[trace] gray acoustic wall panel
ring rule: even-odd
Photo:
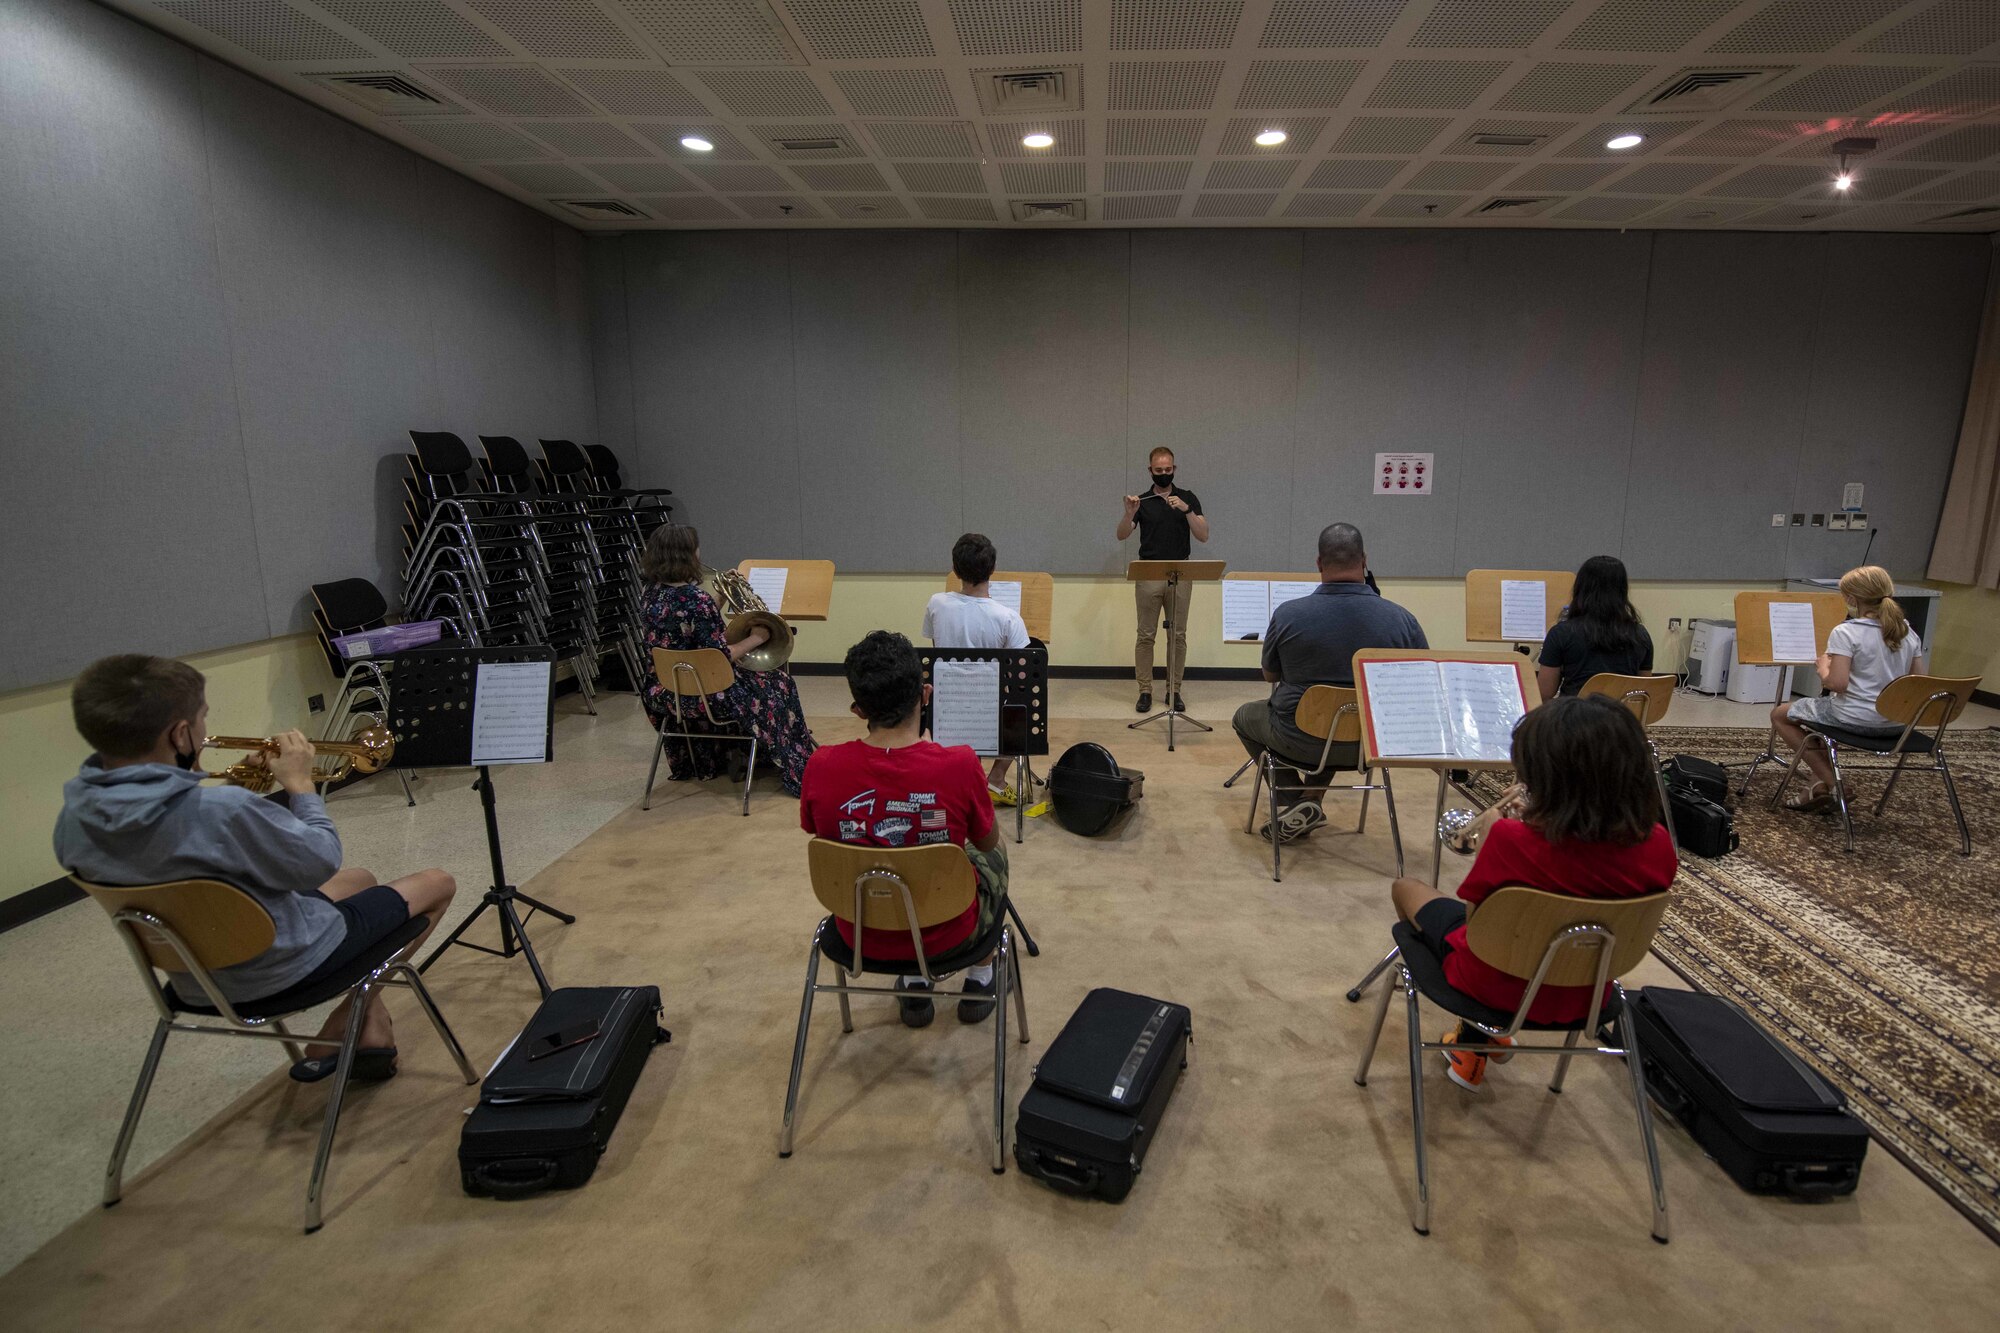
[[[1896,233],[1826,237],[1827,259],[1803,441],[1791,508],[1819,513],[1839,504],[1843,481],[1863,481],[1870,524],[1879,529],[1869,561],[1901,573],[1921,575],[1927,564],[1957,441],[1975,347],[1974,342],[1952,333],[1977,327],[1991,246],[1985,237],[1954,238],[1945,245]],[[1832,576],[1857,562],[1868,533],[1812,532],[1795,533],[1788,573],[1806,577]]]
[[[253,527],[273,631],[306,626],[309,584],[347,576],[368,577],[389,590],[397,563],[401,496],[393,471],[377,466],[370,452],[405,447],[401,433],[416,423],[439,420],[428,300],[411,301],[430,284],[429,238],[418,190],[419,160],[395,146],[218,63],[203,62],[203,95],[212,132],[209,169],[217,204],[215,236],[228,308],[250,506],[231,527]]]
[[[654,233],[589,247],[594,270],[617,263],[627,278],[632,398],[637,431],[632,461],[647,484],[674,488],[679,518],[701,529],[704,560],[728,568],[753,556],[792,558],[821,554],[806,547],[801,530],[802,505],[815,502],[801,482],[795,402],[788,236],[767,232]],[[852,517],[858,526],[878,521],[883,513],[879,503]]]
[[[1161,230],[1132,234],[1129,428],[1124,493],[1138,488],[1150,449],[1161,444],[1176,450],[1181,483],[1198,494],[1210,518],[1211,543],[1195,548],[1195,557],[1227,559],[1234,568],[1284,570],[1292,508],[1293,442],[1303,250],[1301,233],[1287,230]],[[1136,536],[1119,559],[1137,558]]]
[[[634,410],[633,360],[628,309],[629,287],[625,267],[627,252],[616,237],[586,237],[580,258],[585,268],[593,378],[599,441],[615,451],[628,464],[635,457],[636,425]]]
[[[1622,555],[1635,577],[1770,578],[1784,573],[1791,531],[1768,526],[1772,512],[1789,512],[1804,426],[1814,333],[1824,289],[1827,237],[1661,233],[1654,240],[1638,407],[1632,427]]]
[[[1371,487],[1377,452],[1430,451],[1449,461],[1463,457],[1471,326],[1465,305],[1469,236],[1328,230],[1305,232],[1295,463],[1291,478],[1292,505],[1285,559],[1272,569],[1309,570],[1320,529],[1336,521],[1360,527],[1374,568],[1387,576],[1443,576],[1458,572],[1454,548],[1463,484],[1459,467],[1444,468],[1436,492],[1427,498],[1374,496]]]
[[[103,9],[29,0],[0,6],[0,281],[0,439],[7,441],[8,480],[0,495],[7,572],[0,586],[0,689],[63,676],[93,657],[119,649],[186,652],[264,637],[267,621],[239,437],[229,329],[213,246],[215,203],[208,189],[199,83],[204,58]]]
[[[1478,234],[1469,240],[1465,307],[1471,327],[1464,376],[1462,446],[1454,483],[1459,489],[1456,566],[1463,568],[1564,568],[1596,553],[1617,553],[1643,330],[1650,234],[1594,232],[1551,236],[1524,230]]]
[[[596,438],[581,238],[570,229],[103,8],[57,0],[15,0],[0,16],[0,267],[10,284],[0,311],[0,434],[20,447],[0,509],[6,545],[0,690],[62,677],[113,650],[187,654],[304,628],[307,584],[356,575],[373,578],[394,600],[401,514],[397,475],[409,428]]]
[[[956,236],[952,233],[878,233],[823,231],[790,236],[790,272],[798,451],[796,480],[806,552],[841,552],[832,558],[851,567],[882,571],[923,571],[937,568],[938,557],[964,529],[956,501],[961,492],[957,378],[958,340]]]
[[[962,478],[958,504],[964,529],[984,532],[997,543],[1003,567],[1117,573],[1122,567],[1112,538],[1120,510],[1118,498],[1141,484],[1126,461],[1126,350],[1131,236],[1116,231],[1038,234],[966,232],[959,237],[959,414]],[[927,552],[930,567],[942,570],[948,562],[945,550]]]

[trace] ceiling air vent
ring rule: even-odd
[[[1080,67],[1056,67],[1037,70],[984,70],[976,72],[974,80],[983,109],[989,115],[1082,110],[1082,72]]]
[[[1085,219],[1086,211],[1083,201],[1079,200],[1063,201],[1013,201],[1012,206],[1013,220],[1021,222],[1080,221]]]
[[[1545,134],[1480,132],[1471,135],[1465,140],[1468,144],[1487,147],[1500,147],[1516,149],[1532,149],[1545,142],[1550,136]]]
[[[1680,71],[1626,108],[1629,112],[1710,112],[1722,110],[1790,70],[1790,66],[1772,67],[1691,68]]]
[[[1503,214],[1514,215],[1524,215],[1536,213],[1549,203],[1549,199],[1538,197],[1496,197],[1488,201],[1475,211],[1474,216]]]
[[[1963,220],[2000,214],[2000,206],[1973,206],[1925,220],[1932,223]]]
[[[315,80],[345,98],[380,114],[406,115],[452,111],[456,108],[403,75],[391,72],[365,72],[315,76]]]
[[[580,217],[592,220],[615,221],[629,219],[646,219],[647,215],[629,204],[616,200],[558,200],[559,205]]]
[[[822,155],[833,152],[845,152],[849,146],[839,137],[827,136],[806,138],[783,138],[771,140],[773,147],[785,153]]]

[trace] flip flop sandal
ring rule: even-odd
[[[1786,808],[1796,813],[1822,813],[1834,807],[1835,799],[1831,792],[1821,791],[1786,803]]]
[[[397,1049],[392,1048],[361,1048],[356,1050],[351,1075],[351,1080],[366,1082],[383,1081],[395,1076]],[[338,1061],[337,1055],[300,1060],[290,1068],[290,1078],[301,1083],[319,1082],[335,1073]]]

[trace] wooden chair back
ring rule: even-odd
[[[1604,696],[1626,704],[1643,726],[1649,728],[1664,718],[1670,706],[1677,678],[1669,674],[1628,675],[1604,672],[1591,676],[1580,689],[1580,696]],[[1630,697],[1642,694],[1644,698]]]
[[[1645,957],[1668,904],[1669,892],[1665,890],[1630,899],[1587,899],[1511,884],[1497,889],[1471,912],[1467,927],[1467,945],[1480,960],[1513,977],[1532,979],[1551,940],[1566,928],[1586,924],[1603,926],[1616,936],[1608,978],[1619,978]],[[1598,948],[1573,947],[1560,950],[1544,979],[1544,985],[1587,986],[1595,982],[1598,966]]]
[[[872,870],[888,871],[908,885],[920,929],[954,921],[973,903],[978,876],[962,848],[954,844],[935,844],[904,848],[876,848],[816,838],[809,845],[809,867],[813,890],[820,903],[837,918],[854,923],[856,879]],[[873,929],[903,931],[909,930],[902,894],[893,883],[874,877],[862,887],[862,926]]]
[[[1882,690],[1876,702],[1875,708],[1885,719],[1905,726],[1915,720],[1920,729],[1929,730],[1958,719],[1983,677],[1952,678],[1930,675],[1906,675],[1895,680]],[[1953,697],[1942,705],[1926,705],[1931,695],[1947,692]]]
[[[71,875],[72,880],[111,916],[129,908],[149,912],[174,930],[191,949],[196,962],[210,972],[254,959],[269,949],[275,940],[275,926],[267,910],[244,890],[221,881],[194,879],[131,887],[97,885]],[[186,972],[186,965],[173,946],[149,928],[135,923],[132,928],[148,959],[156,966],[172,972]]]
[[[682,651],[655,647],[651,651],[656,677],[664,689],[690,698],[719,693],[731,687],[735,681],[734,667],[726,653],[719,649],[709,648]],[[698,688],[684,689],[691,677],[687,671],[676,671],[677,665],[685,663],[691,669]]]
[[[1362,733],[1355,688],[1316,683],[1309,687],[1301,697],[1295,711],[1295,725],[1303,732],[1317,739],[1325,740],[1331,728],[1333,741],[1359,743]],[[1344,715],[1339,712],[1344,706],[1350,709]]]

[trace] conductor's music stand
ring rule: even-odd
[[[1175,723],[1177,718],[1207,733],[1215,729],[1190,717],[1177,707],[1177,692],[1173,687],[1179,679],[1175,661],[1174,607],[1176,590],[1182,582],[1220,581],[1227,564],[1221,560],[1140,560],[1129,562],[1127,576],[1129,583],[1165,581],[1168,587],[1163,609],[1163,623],[1167,636],[1167,673],[1166,706],[1160,711],[1127,726],[1134,729],[1165,719],[1170,753],[1175,750]],[[1178,666],[1185,671],[1184,659]]]
[[[508,882],[504,867],[491,765],[552,760],[553,649],[545,645],[416,649],[395,655],[398,692],[392,696],[390,726],[397,742],[392,765],[425,768],[476,767],[493,879],[480,904],[419,965],[424,972],[453,944],[504,957],[524,956],[544,999],[552,990],[515,906],[517,901],[570,925],[576,918],[520,891]],[[500,930],[500,949],[473,944],[461,937],[490,907],[497,912]],[[503,682],[489,674],[482,700],[481,666],[542,666],[538,682]]]

